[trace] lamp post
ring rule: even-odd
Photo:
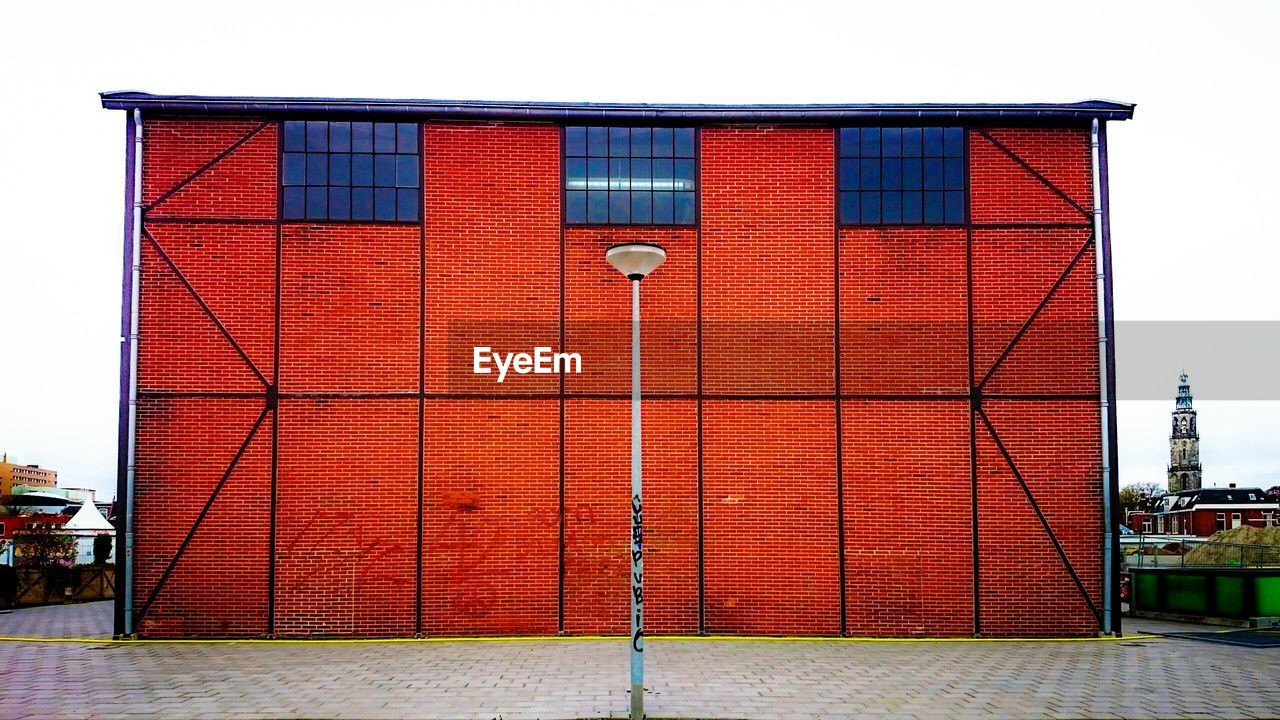
[[[666,260],[665,249],[653,244],[634,243],[611,246],[606,252],[606,260],[630,281],[632,294],[631,373],[631,623],[630,658],[631,681],[630,712],[631,720],[640,720],[644,717],[643,702],[643,532],[640,349],[640,282]]]

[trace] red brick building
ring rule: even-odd
[[[628,287],[602,258],[608,245],[636,240],[664,245],[669,260],[644,284],[647,633],[954,636],[1085,635],[1119,628],[1108,528],[1118,525],[1110,343],[1107,252],[1105,123],[1131,117],[1132,105],[1106,102],[1018,105],[677,106],[187,97],[108,92],[102,104],[128,113],[120,485],[134,545],[116,628],[146,636],[371,636],[626,633],[628,625]],[[581,374],[473,375],[472,349],[484,345],[507,353],[542,346],[582,354]]]

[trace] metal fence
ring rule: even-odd
[[[1161,567],[1223,567],[1246,568],[1280,567],[1280,547],[1265,545],[1230,543],[1191,538],[1152,538],[1142,537],[1135,543],[1127,543],[1124,548],[1124,563],[1128,568]]]

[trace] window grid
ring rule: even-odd
[[[965,129],[958,127],[910,127],[858,128],[839,128],[838,155],[838,197],[840,223],[854,225],[927,225],[962,224],[966,219],[967,161]]]
[[[564,156],[565,221],[570,224],[692,225],[696,223],[697,181],[696,132],[694,128],[647,127],[601,127],[567,126],[564,131]]]
[[[327,220],[342,221],[417,222],[420,217],[421,182],[420,126],[416,123],[302,121],[285,121],[280,171],[284,220]]]

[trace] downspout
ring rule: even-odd
[[[140,283],[140,247],[143,209],[142,192],[143,131],[141,111],[135,108],[133,112],[133,202],[130,245],[132,264],[130,275],[129,324],[128,344],[129,360],[126,475],[124,527],[125,537],[124,560],[124,635],[128,637],[134,635],[133,596],[134,498],[136,475],[136,441],[138,374],[139,299]]]
[[[1093,209],[1092,214],[1096,272],[1098,321],[1100,438],[1101,442],[1101,474],[1104,528],[1104,568],[1102,633],[1113,634],[1113,617],[1115,609],[1112,603],[1115,565],[1114,560],[1115,534],[1117,530],[1113,515],[1111,488],[1111,419],[1110,354],[1107,253],[1102,252],[1103,224],[1100,136],[1100,121],[1095,117],[1091,124],[1091,137]]]

